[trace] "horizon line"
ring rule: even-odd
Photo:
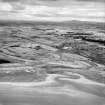
[[[70,22],[83,22],[96,23],[105,23],[104,21],[88,21],[84,20],[86,21],[82,20],[84,21],[80,20],[68,20],[58,21],[44,20],[6,20],[0,19],[0,23],[3,22],[48,22],[57,23]]]

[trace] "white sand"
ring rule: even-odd
[[[98,85],[105,86],[105,84],[96,82],[85,78],[84,76],[76,73],[72,73],[75,75],[79,76],[80,78],[79,79],[75,79],[65,78],[60,78],[60,80],[67,80],[79,83],[85,84]],[[69,75],[69,72],[68,73]],[[71,73],[70,72],[70,74],[71,74]]]
[[[74,68],[87,68],[88,66],[92,66],[91,65],[85,62],[81,61],[70,62],[60,61],[54,62],[56,61],[53,62],[49,61],[48,64],[52,64],[61,65]]]
[[[59,76],[56,74],[51,74],[50,76],[49,74],[45,81],[37,82],[0,82],[0,84],[4,85],[8,85],[21,86],[38,86],[51,84],[56,82],[54,79]]]

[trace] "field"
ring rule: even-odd
[[[46,23],[44,22],[29,23],[23,22],[1,22],[0,25],[0,105],[105,105],[105,23],[93,23],[74,21],[70,22],[57,23],[51,22]]]

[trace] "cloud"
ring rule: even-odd
[[[4,3],[0,2],[0,11],[11,11],[12,10],[12,6],[8,3]]]
[[[41,20],[60,21],[76,19],[77,20],[97,21],[104,21],[105,19],[105,3],[103,1],[105,0],[100,0],[100,2],[97,0],[0,0],[0,19],[7,19],[7,16],[11,21],[11,19],[20,20]],[[96,1],[98,2],[95,2]]]
[[[18,2],[22,0],[20,0],[0,0],[3,2]]]
[[[78,0],[76,1],[88,2],[105,2],[105,0]]]
[[[18,3],[11,3],[11,5],[13,9],[12,11],[17,11],[24,10],[25,9],[25,5]]]

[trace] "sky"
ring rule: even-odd
[[[86,21],[92,21],[101,22],[105,22],[105,0],[0,0],[0,20],[15,20],[36,21],[69,21],[73,20]]]

